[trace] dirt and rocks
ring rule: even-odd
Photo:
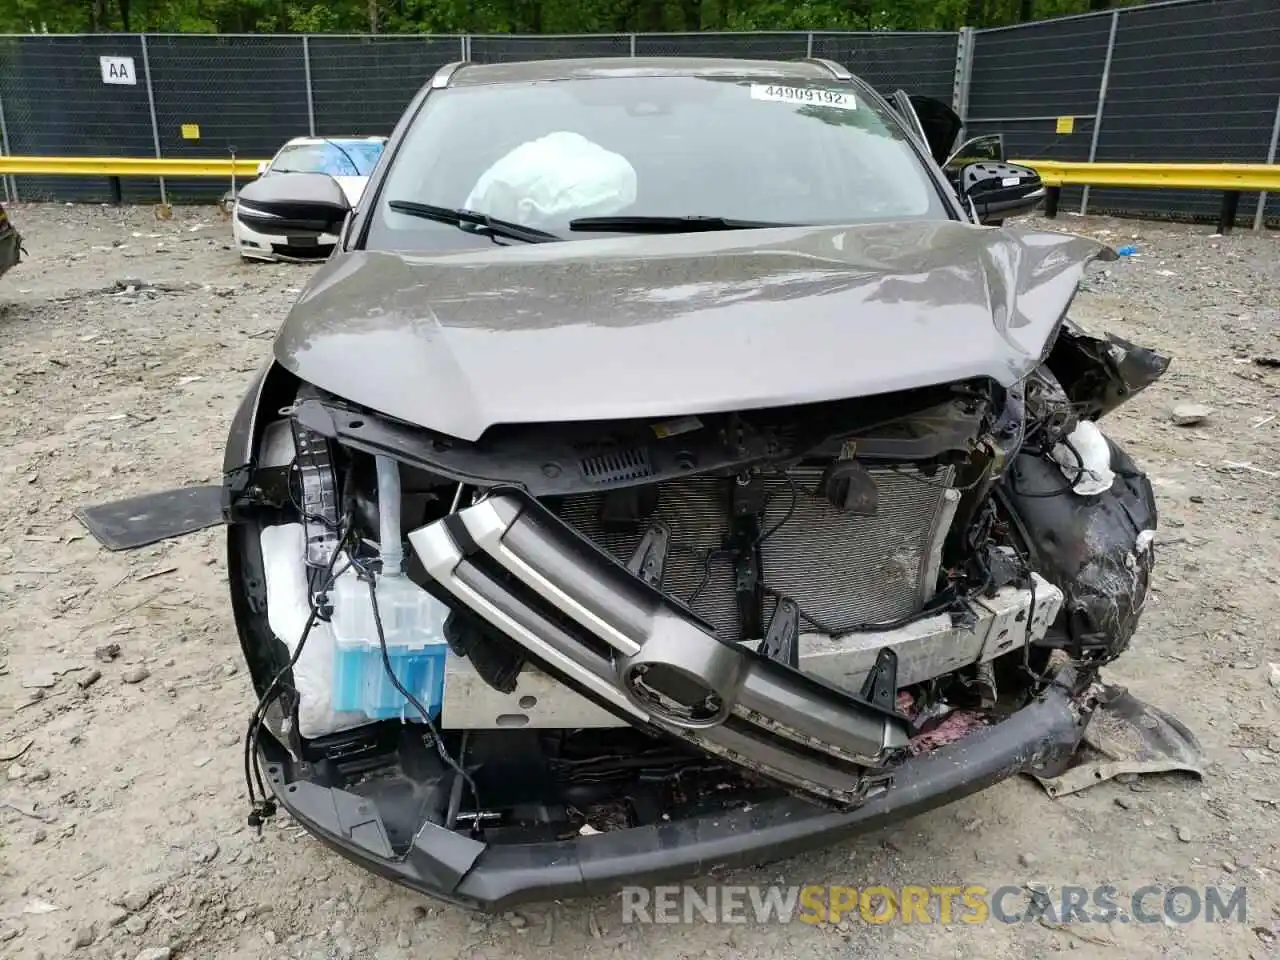
[[[242,265],[227,244],[230,226],[210,209],[184,209],[162,221],[149,209],[15,206],[11,211],[32,256],[0,283],[0,783],[0,954],[20,958],[480,958],[554,956],[673,958],[956,957],[1254,957],[1273,956],[1280,920],[1280,439],[1280,238],[1247,233],[1213,238],[1208,228],[1066,217],[1052,225],[1138,248],[1136,254],[1092,271],[1074,312],[1081,321],[1166,350],[1177,358],[1165,379],[1109,420],[1106,428],[1150,470],[1160,499],[1159,566],[1143,629],[1109,676],[1185,719],[1202,739],[1210,766],[1204,782],[1173,776],[1107,784],[1057,801],[1023,778],[902,825],[803,858],[715,878],[730,883],[1013,886],[1020,895],[1040,885],[1114,886],[1124,900],[1145,885],[1247,887],[1246,922],[869,924],[855,917],[834,925],[623,925],[617,898],[545,905],[485,918],[423,899],[352,867],[279,816],[258,836],[246,826],[240,741],[252,699],[227,607],[221,537],[216,529],[126,554],[102,550],[72,516],[79,506],[178,485],[218,481],[225,431],[246,379],[269,352],[272,332],[308,275],[309,267]]]

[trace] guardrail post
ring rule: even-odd
[[[960,118],[962,125],[957,142],[962,142],[965,135],[964,127],[967,123],[967,115],[975,42],[975,30],[970,27],[963,27],[958,31],[956,61],[953,77],[952,107]]]
[[[637,55],[637,35],[633,33],[629,35],[629,56],[634,59]]]
[[[1237,215],[1240,196],[1240,191],[1224,191],[1217,231],[1223,235],[1229,233]]]
[[[1276,162],[1277,149],[1280,138],[1280,97],[1278,97],[1266,162],[1271,165]],[[1255,232],[1260,232],[1263,228],[1265,216],[1265,209],[1268,199],[1267,191],[1260,192],[1254,217],[1253,228]],[[4,115],[0,111],[0,123]]]
[[[1044,210],[1044,216],[1051,219],[1056,218],[1059,206],[1062,186],[1047,186],[1046,191]]]
[[[806,58],[813,59],[814,45],[814,33],[810,31],[807,35]]]
[[[140,39],[144,71],[153,137],[155,155],[157,159],[162,158],[161,143],[159,134],[152,79],[149,64],[148,48],[146,34],[141,34]],[[164,206],[168,205],[165,177],[158,177],[161,202]]]
[[[316,131],[314,105],[312,84],[311,61],[309,49],[309,37],[303,34],[302,45],[304,65],[304,74],[306,90],[306,98],[309,128],[309,135],[315,137]]]
[[[0,153],[11,155],[10,151],[8,134],[3,104],[3,98],[0,98]],[[17,190],[16,179],[12,175],[0,178],[4,182],[5,196],[6,201],[19,199]]]
[[[1117,31],[1120,10],[1115,8],[1112,12],[1109,37],[1100,84],[1092,131],[1088,162],[1095,162],[1102,124]],[[1082,190],[1081,201],[1079,212],[1081,216],[1086,215],[1090,189],[1089,185],[1085,185]]]

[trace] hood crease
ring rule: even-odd
[[[822,226],[659,236],[636,236],[422,254],[359,251],[338,255],[321,268],[291,311],[274,342],[276,359],[298,377],[352,402],[457,438],[472,441],[496,424],[662,417],[819,402],[987,376],[1007,386],[1035,369],[1090,260],[1115,254],[1095,241],[1063,234],[942,222],[915,222],[841,227]]]

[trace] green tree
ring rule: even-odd
[[[899,30],[994,26],[1134,4],[1142,0],[0,0],[0,33],[162,32],[197,33],[261,32],[496,33],[571,33],[727,30]]]

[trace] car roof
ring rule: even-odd
[[[653,77],[726,77],[780,80],[821,80],[848,79],[848,72],[837,64],[821,60],[780,61],[699,57],[610,57],[549,60],[488,64],[465,63],[458,65],[448,76],[448,86],[465,86],[599,78],[648,76]]]

